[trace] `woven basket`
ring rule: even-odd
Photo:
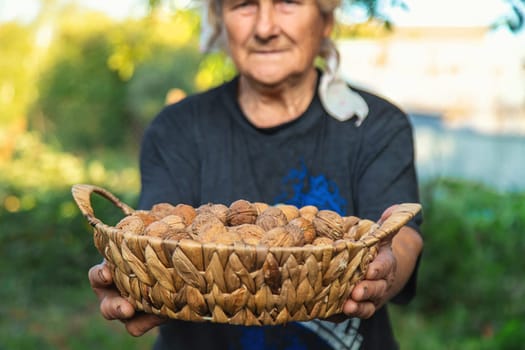
[[[109,200],[127,215],[133,214],[134,210],[105,189],[96,186],[80,184],[72,187],[73,197],[83,214],[94,228],[94,244],[106,260],[116,285],[121,294],[138,310],[175,319],[200,322],[205,321],[243,325],[275,325],[295,321],[305,321],[317,318],[325,318],[340,313],[343,305],[356,283],[362,279],[371,260],[376,256],[379,243],[393,235],[420,210],[421,205],[408,203],[399,205],[388,219],[357,241],[340,240],[331,245],[292,247],[270,247],[241,244],[228,245],[211,243],[201,243],[190,240],[173,241],[127,232],[105,224],[95,216],[91,203],[91,194],[95,193]]]

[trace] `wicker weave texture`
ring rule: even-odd
[[[107,262],[118,290],[138,310],[171,318],[199,322],[208,321],[241,325],[275,325],[295,321],[305,321],[317,318],[326,318],[341,312],[342,306],[354,287],[363,277],[371,260],[376,256],[379,243],[393,235],[413,217],[421,208],[420,204],[406,203],[397,206],[391,216],[379,226],[375,225],[357,241],[340,240],[331,245],[294,247],[277,247],[253,246],[241,243],[230,245],[197,242],[192,240],[174,241],[128,233],[104,223],[95,217],[90,200],[92,194],[96,193],[111,201],[127,215],[133,213],[133,209],[123,203],[107,190],[91,185],[75,185],[72,189],[74,199],[85,217],[94,228],[94,244]]]

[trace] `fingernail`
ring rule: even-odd
[[[101,270],[99,270],[98,273],[98,275],[100,279],[103,282],[101,283],[107,284],[108,282],[104,275],[103,271]]]

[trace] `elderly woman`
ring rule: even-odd
[[[399,202],[418,202],[418,188],[413,159],[412,130],[405,114],[385,100],[366,92],[351,88],[337,76],[337,51],[329,38],[334,24],[334,10],[337,0],[210,0],[209,16],[212,29],[210,45],[222,41],[238,70],[238,76],[218,87],[166,107],[151,124],[144,136],[140,158],[142,186],[139,207],[146,209],[159,202],[186,203],[195,206],[208,202],[230,203],[239,198],[270,203],[288,203],[298,206],[311,205],[349,215],[373,219],[388,215],[388,207]],[[400,230],[390,243],[382,246],[377,257],[371,264],[365,279],[357,285],[344,305],[343,314],[330,320],[320,320],[269,327],[248,327],[209,323],[195,323],[162,319],[152,315],[135,313],[131,305],[115,291],[108,268],[103,263],[93,267],[89,274],[91,284],[100,301],[100,309],[105,318],[122,320],[130,334],[137,336],[161,324],[155,349],[394,349],[397,345],[392,333],[385,305],[388,301],[407,302],[414,294],[416,265],[423,246],[418,227],[420,221],[418,217]],[[324,69],[316,68],[314,62],[318,56],[324,58]]]

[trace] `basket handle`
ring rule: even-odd
[[[396,206],[393,210],[391,214],[387,219],[380,223],[380,226],[368,235],[363,238],[365,245],[369,247],[379,242],[387,239],[394,235],[420,211],[422,207],[420,203],[403,203]]]
[[[96,193],[112,202],[115,206],[119,208],[127,215],[132,214],[135,210],[119,200],[117,197],[108,191],[100,187],[86,184],[77,184],[72,186],[72,194],[75,201],[80,210],[91,226],[95,227],[99,225],[107,226],[100,219],[96,218],[91,203],[91,194]]]

